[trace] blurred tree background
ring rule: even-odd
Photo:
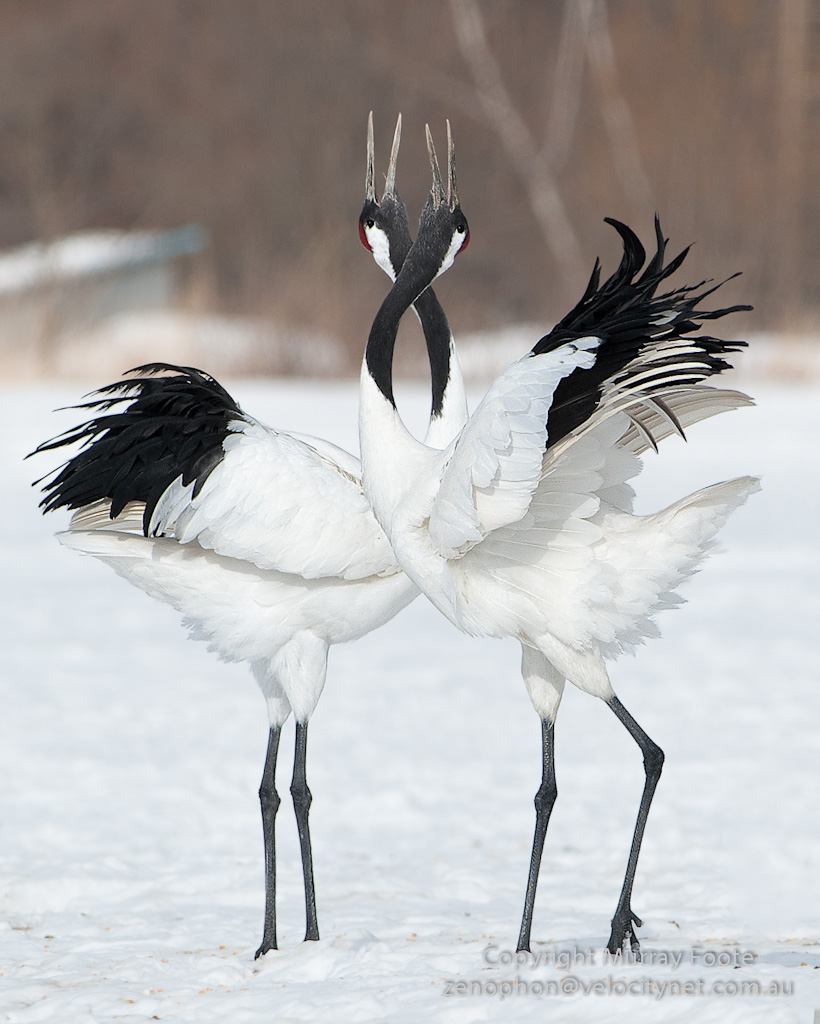
[[[608,270],[619,256],[619,242],[602,217],[625,219],[650,244],[655,210],[675,251],[693,241],[689,278],[744,275],[726,288],[726,302],[752,302],[756,311],[736,319],[732,329],[810,331],[819,313],[820,199],[813,185],[820,107],[820,4],[807,0],[417,0],[412,4],[348,0],[8,0],[0,8],[0,249],[97,228],[162,229],[196,222],[208,230],[211,244],[198,258],[192,300],[201,310],[266,318],[329,334],[343,344],[352,370],[388,281],[359,247],[356,224],[363,196],[366,117],[374,110],[378,176],[384,173],[396,114],[405,118],[398,184],[413,219],[430,189],[423,125],[429,121],[441,153],[445,147],[444,119],[453,123],[463,208],[471,223],[472,245],[439,289],[457,334],[527,322],[551,323],[577,300],[597,254]]]

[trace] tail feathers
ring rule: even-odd
[[[695,572],[714,545],[716,535],[734,510],[741,506],[751,494],[760,489],[759,478],[743,477],[713,485],[688,496],[659,512],[647,516],[637,517],[615,513],[598,557],[610,568],[610,584],[613,590],[609,612],[617,608],[614,624],[615,634],[608,637],[602,648],[604,655],[614,655],[658,633],[652,618],[660,611],[683,603],[675,589]]]
[[[716,535],[726,522],[733,511],[742,505],[750,495],[760,489],[760,480],[755,477],[742,477],[709,486],[682,499],[662,511],[643,518],[646,537],[654,540],[655,576],[659,584],[660,595],[670,591],[693,573],[714,545]]]
[[[205,641],[211,650],[227,661],[267,660],[289,627],[276,632],[285,617],[294,592],[288,588],[266,580],[245,563],[226,559],[193,545],[182,545],[168,538],[147,538],[140,533],[118,532],[110,528],[80,529],[75,527],[57,535],[62,544],[102,562],[130,584],[154,599],[170,606],[181,614],[192,638]]]
[[[118,575],[153,598],[174,607],[188,616],[197,583],[186,565],[190,552],[176,542],[163,538],[146,538],[141,532],[120,532],[113,528],[80,529],[75,526],[67,531],[57,533],[57,539],[66,547],[92,557],[113,569]]]
[[[730,514],[744,503],[750,495],[761,489],[759,477],[745,476],[709,486],[682,499],[657,515],[663,516],[669,513],[676,517],[682,511],[688,509],[697,509],[703,518],[704,528],[713,536],[727,520]]]
[[[76,524],[73,519],[69,529],[56,535],[61,544],[73,550],[96,557],[110,565],[123,558],[150,560],[153,552],[152,541],[144,537],[141,532],[132,531],[126,532],[117,527],[117,521],[108,519],[106,525],[88,527]]]

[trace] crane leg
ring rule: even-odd
[[[554,721],[545,717],[542,721],[542,781],[534,800],[536,815],[536,820],[530,867],[521,927],[516,951],[529,950],[534,904],[539,873],[545,839],[550,817],[557,795],[554,756]]]
[[[317,941],[319,937],[315,898],[312,855],[308,816],[312,800],[312,795],[307,785],[305,768],[307,737],[307,723],[296,722],[296,744],[291,792],[297,824],[301,853],[304,880],[306,913],[306,941]]]
[[[614,917],[607,949],[614,954],[623,948],[625,941],[629,941],[631,951],[638,953],[640,945],[635,933],[635,926],[641,927],[642,922],[631,909],[632,888],[648,813],[664,762],[664,752],[648,736],[614,695],[607,702],[641,749],[644,759],[645,783],[634,831],[631,849],[620,897]]]
[[[281,730],[279,726],[270,728],[264,769],[259,791],[262,818],[265,861],[265,909],[263,939],[255,955],[255,959],[277,947],[276,924],[276,865],[275,842],[275,819],[280,803],[280,799],[275,787],[275,771]]]

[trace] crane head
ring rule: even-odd
[[[427,143],[433,179],[431,191],[421,215],[416,245],[420,249],[419,242],[427,250],[428,258],[441,261],[436,276],[448,269],[457,255],[468,246],[471,234],[466,219],[460,206],[456,180],[454,148],[450,124],[447,120],[448,160],[446,187],[443,182],[429,126],[426,126]]]
[[[359,237],[364,247],[371,252],[379,265],[394,281],[412,244],[405,206],[395,189],[396,166],[401,134],[401,115],[399,115],[395,130],[384,190],[381,200],[377,197],[375,185],[373,119],[372,111],[368,119],[366,190],[364,203],[359,220]]]

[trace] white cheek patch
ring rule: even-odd
[[[462,246],[466,237],[465,233],[455,232],[449,246],[447,251],[444,256],[441,266],[436,276],[438,277],[452,266],[455,258]]]
[[[365,233],[369,244],[370,244],[373,256],[380,268],[394,281],[396,276],[395,271],[390,260],[389,249],[389,240],[386,234],[381,228],[375,226],[373,227],[365,227]]]

